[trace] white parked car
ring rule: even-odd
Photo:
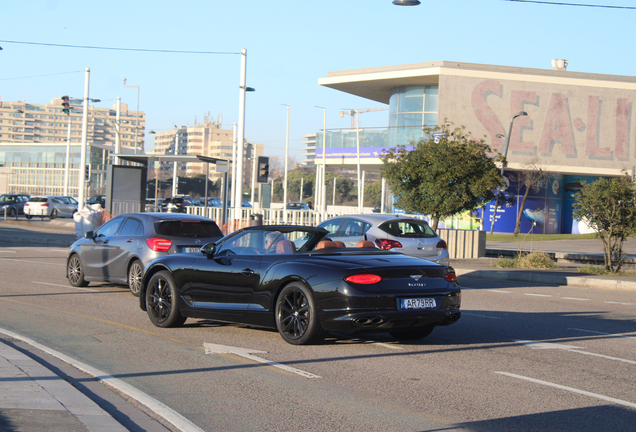
[[[59,217],[72,217],[74,213],[78,211],[78,203],[73,197],[65,196],[32,196],[24,206],[24,212],[27,219],[30,219],[35,216],[46,216],[52,219]]]

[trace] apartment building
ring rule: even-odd
[[[8,187],[12,192],[34,194],[62,194],[64,190],[64,175],[66,164],[66,154],[69,153],[69,169],[68,194],[77,196],[77,177],[80,170],[80,147],[82,136],[83,100],[69,99],[70,111],[68,115],[63,112],[62,99],[57,97],[47,104],[36,104],[23,101],[11,102],[0,101],[0,164],[12,169]],[[127,104],[119,104],[119,121],[117,121],[117,103],[111,108],[95,107],[89,103],[88,112],[87,145],[87,163],[90,167],[91,176],[89,184],[89,192],[99,190],[104,184],[107,164],[112,163],[112,155],[118,135],[122,153],[142,153],[144,144],[145,122],[145,114],[141,111],[130,111]],[[98,103],[97,99],[89,102]]]
[[[155,138],[153,154],[199,155],[227,160],[233,162],[233,129],[221,129],[221,120],[217,121],[204,116],[203,123],[192,126],[186,126],[176,127],[167,131],[155,132]],[[244,176],[243,181],[246,186],[251,184],[253,160],[257,157],[263,155],[264,145],[245,142],[243,156]],[[195,162],[178,163],[178,175],[190,177],[202,174],[206,174],[207,164]],[[160,170],[160,178],[166,178],[173,175],[174,163],[164,162]],[[213,180],[217,179],[223,175],[216,172],[216,166],[210,165],[209,177]]]

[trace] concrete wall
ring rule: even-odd
[[[438,229],[437,233],[447,243],[449,255],[451,260],[456,259],[478,258],[486,256],[486,231],[480,230],[464,230],[442,229]]]
[[[446,117],[457,125],[465,125],[475,138],[484,138],[493,150],[501,150],[504,144],[504,138],[496,138],[497,134],[507,135],[512,115],[525,110],[529,115],[519,117],[514,121],[508,154],[509,168],[520,169],[538,159],[547,170],[563,173],[582,173],[604,175],[619,175],[623,168],[629,172],[636,163],[636,112],[631,108],[636,101],[636,91],[633,83],[574,78],[569,74],[552,76],[548,79],[541,76],[507,74],[471,71],[471,76],[440,74],[439,93],[439,123]]]

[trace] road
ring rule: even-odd
[[[541,431],[632,431],[636,422],[636,292],[541,286],[510,282],[463,279],[463,316],[456,325],[438,328],[427,339],[414,343],[399,343],[383,334],[358,337],[345,334],[331,335],[323,345],[302,347],[286,344],[276,332],[201,320],[188,320],[184,328],[162,329],[153,326],[124,286],[91,283],[87,288],[72,288],[64,278],[66,248],[17,247],[9,243],[0,244],[0,296],[0,328],[20,334],[119,379],[172,408],[204,430],[355,431]]]

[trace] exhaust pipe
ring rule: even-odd
[[[454,313],[448,317],[448,320],[452,323],[456,322],[461,317],[461,313]]]
[[[364,318],[357,318],[353,320],[355,324],[363,326],[373,326],[378,325],[383,323],[384,321],[382,318],[378,317],[366,317]]]

